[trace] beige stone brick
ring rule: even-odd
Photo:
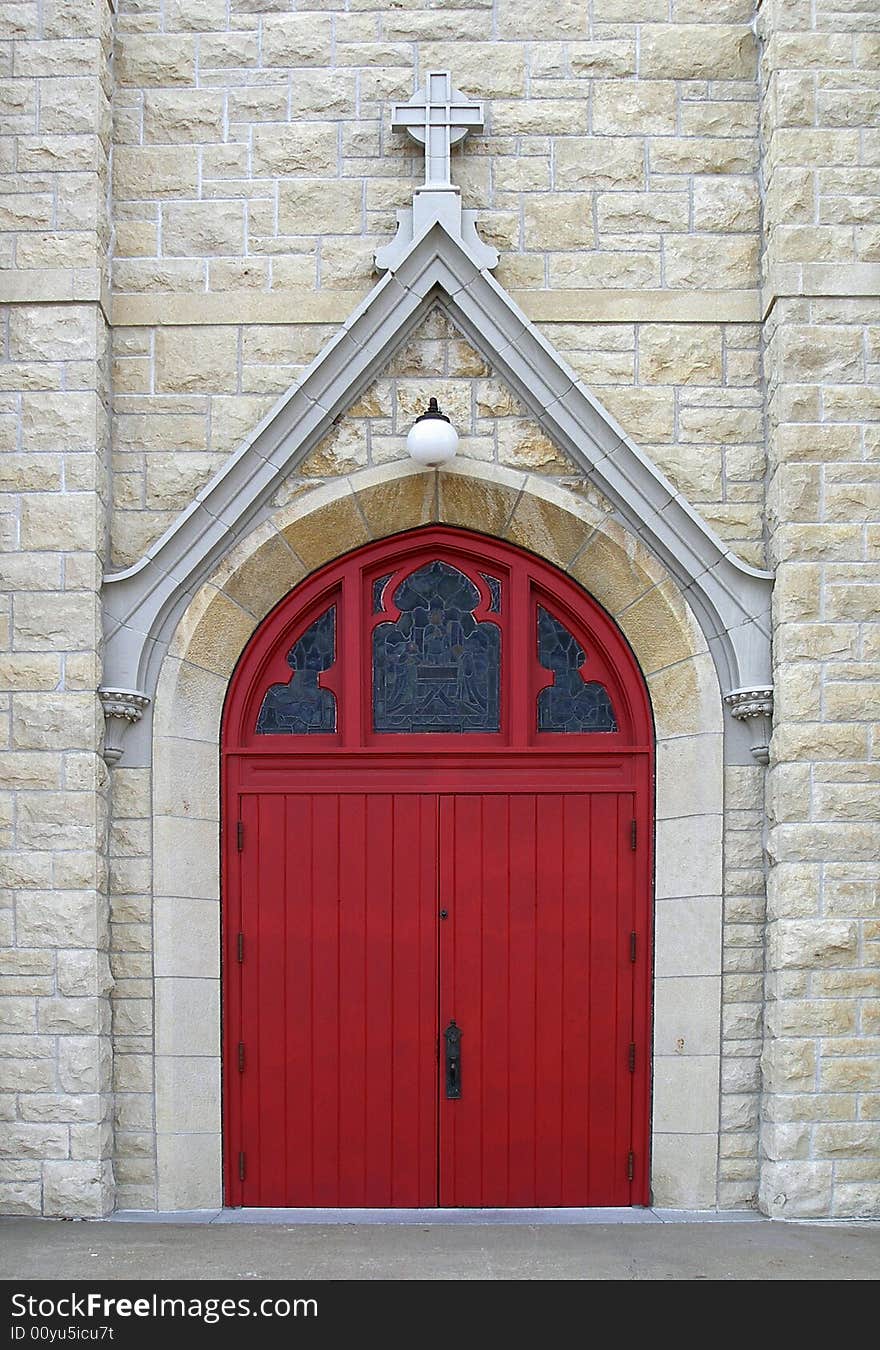
[[[314,14],[268,14],[262,21],[262,62],[267,67],[279,66],[286,69],[307,66],[325,66],[331,64],[331,21],[329,16]]]
[[[737,235],[718,238],[711,236],[672,236],[667,237],[664,244],[666,285],[678,287],[702,287],[710,277],[713,289],[749,288],[756,285],[758,277],[759,243],[757,238],[746,235]]]
[[[334,125],[317,122],[296,122],[298,123],[255,127],[253,137],[253,167],[255,173],[284,174],[335,174],[336,162],[337,131]],[[331,195],[336,183],[325,183]],[[327,205],[332,209],[332,194]]]
[[[290,184],[281,184],[279,191],[279,229],[286,234],[359,234],[362,228],[362,187],[360,181],[301,178]]]
[[[25,497],[22,504],[21,525],[21,543],[24,548],[65,550],[96,549],[101,541],[103,530],[96,520],[93,497],[87,494],[65,493],[40,494],[34,493]]]
[[[114,193],[118,199],[135,200],[145,197],[160,198],[196,195],[198,182],[198,153],[192,146],[179,146],[173,150],[131,146],[116,146],[113,159],[113,179]]]
[[[337,70],[325,73],[309,70],[299,70],[291,77],[290,110],[294,118],[304,117],[308,120],[340,118],[354,116],[357,99],[356,73]]]
[[[755,137],[743,138],[656,137],[649,140],[648,150],[651,173],[674,174],[750,174],[757,168],[758,149]]]
[[[115,69],[117,81],[121,87],[153,87],[191,85],[195,79],[195,40],[177,33],[169,34],[146,33],[138,34],[131,33],[120,36],[117,46]]]
[[[594,240],[594,230],[588,202],[579,195],[556,194],[543,196],[534,202],[527,200],[524,209],[524,233],[526,248],[553,248],[592,247]]]
[[[223,96],[220,92],[175,89],[150,91],[144,97],[144,140],[148,143],[185,143],[210,142],[223,139]]]
[[[592,126],[594,133],[601,135],[639,134],[666,135],[675,133],[676,125],[677,91],[673,82],[640,79],[636,82],[609,81],[597,83],[593,91]]]
[[[758,229],[760,222],[760,204],[757,186],[751,179],[697,179],[694,183],[693,193],[694,229],[700,231],[734,233]]]
[[[471,97],[490,98],[521,98],[525,93],[525,58],[523,46],[507,42],[478,43],[457,40],[453,42],[438,43],[428,42],[421,45],[420,54],[423,69],[451,69],[456,86],[469,91]]]
[[[170,255],[194,255],[241,254],[244,250],[244,208],[236,202],[202,202],[186,204],[169,204],[163,208],[163,251]]]
[[[599,232],[612,231],[625,234],[630,233],[661,231],[687,231],[690,205],[686,193],[637,193],[615,192],[600,195],[596,206]]]
[[[165,327],[157,330],[155,342],[155,378],[157,391],[182,392],[225,392],[235,387],[237,380],[238,348],[238,330],[233,327],[207,328],[193,327]]]
[[[720,384],[722,371],[721,332],[716,325],[658,325],[647,324],[640,326],[638,340],[640,378],[647,383],[666,384]]]
[[[750,27],[713,23],[710,27],[704,24],[662,23],[645,25],[640,31],[639,76],[678,80],[748,80],[754,78],[756,71],[757,45],[755,36]]]
[[[626,76],[635,74],[636,62],[636,53],[635,42],[630,39],[606,39],[587,41],[575,41],[568,44],[569,60],[572,72],[576,76],[587,76],[593,78],[606,78],[610,76]]]

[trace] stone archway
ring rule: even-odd
[[[704,637],[677,585],[638,539],[613,518],[604,500],[494,465],[462,463],[438,476],[402,464],[367,470],[304,494],[276,511],[230,552],[193,598],[177,625],[159,676],[153,732],[154,888],[153,920],[156,1022],[166,1029],[156,1053],[158,1208],[213,1208],[222,1205],[221,1158],[219,964],[219,728],[229,677],[256,623],[307,573],[357,544],[436,521],[488,532],[519,544],[569,572],[613,616],[631,645],[651,692],[657,739],[654,1040],[653,1192],[656,1203],[676,1207],[713,1208],[717,1193],[721,1003],[723,720],[717,674]]]

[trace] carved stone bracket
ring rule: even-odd
[[[723,697],[724,701],[730,710],[732,716],[739,720],[749,721],[753,740],[751,752],[758,763],[765,765],[769,763],[769,744],[772,726],[773,700],[773,690],[768,686],[735,689]]]
[[[105,734],[104,759],[110,765],[116,764],[122,756],[124,738],[128,728],[139,721],[151,701],[149,696],[139,691],[121,688],[102,687],[97,690],[105,716]]]

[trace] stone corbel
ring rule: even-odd
[[[116,765],[123,753],[123,743],[127,730],[141,719],[144,711],[151,702],[150,697],[139,691],[121,688],[102,687],[97,690],[105,716],[105,733],[104,758],[108,765]]]
[[[752,736],[751,753],[759,764],[767,765],[769,761],[769,745],[772,726],[773,692],[771,687],[760,686],[733,690],[724,696],[724,701],[735,719],[749,722]]]

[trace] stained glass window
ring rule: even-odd
[[[500,725],[500,633],[495,623],[475,621],[474,612],[480,602],[479,590],[466,575],[439,559],[423,566],[404,580],[394,591],[393,603],[401,613],[397,621],[377,624],[373,637],[373,707],[375,731],[397,733],[454,732],[498,732]]]
[[[333,733],[336,729],[336,699],[333,692],[319,686],[319,673],[332,667],[336,658],[336,607],[332,606],[309,626],[287,654],[287,662],[293,673],[288,683],[271,685],[265,694],[258,717],[256,731],[262,734],[300,734]]]
[[[486,583],[490,593],[490,612],[500,613],[502,608],[501,597],[501,582],[496,578],[486,573],[482,572],[479,574]]]
[[[373,613],[376,614],[381,613],[383,609],[383,593],[386,585],[393,575],[393,573],[378,578],[373,581],[372,589]]]
[[[583,681],[580,670],[586,659],[586,653],[572,633],[557,619],[539,605],[537,626],[538,658],[541,666],[554,673],[554,683],[540,692],[538,700],[538,730],[542,732],[613,732],[619,729],[607,691],[601,683]]]

